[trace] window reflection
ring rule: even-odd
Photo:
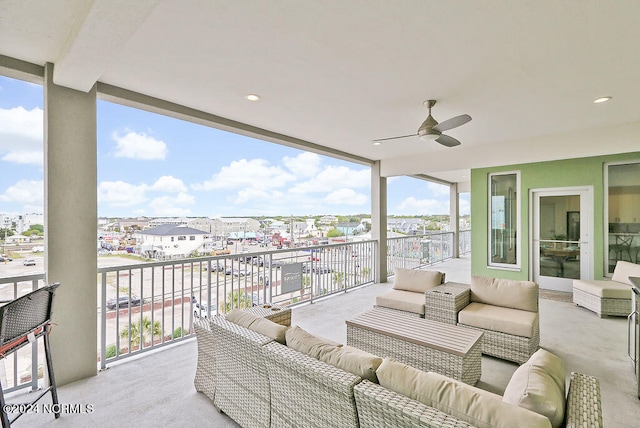
[[[490,265],[517,265],[517,246],[516,239],[517,235],[518,213],[517,194],[518,178],[516,173],[500,174],[490,175],[490,199],[491,203],[490,216]]]
[[[618,260],[640,263],[640,163],[632,163],[611,165],[607,165],[608,199],[608,272],[612,273]]]

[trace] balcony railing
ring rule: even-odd
[[[97,312],[100,329],[98,353],[101,368],[105,368],[108,363],[187,339],[192,336],[192,324],[195,317],[210,317],[218,313],[225,313],[234,308],[265,304],[288,306],[309,302],[376,282],[374,261],[377,253],[377,242],[372,240],[365,241],[197,258],[148,263],[143,262],[122,266],[99,268],[97,282],[99,301]],[[396,268],[421,268],[453,257],[453,232],[439,232],[426,235],[391,238],[387,240],[388,249],[387,266],[390,276]],[[14,355],[12,371],[6,373],[9,391],[27,387],[36,389],[39,370],[44,355],[40,345],[23,348],[31,351]],[[0,297],[5,300],[13,299],[44,285],[44,274],[0,279]],[[470,252],[469,230],[460,233],[460,254]]]
[[[376,252],[376,241],[366,241],[269,251],[263,251],[103,268],[99,268],[100,318],[101,333],[100,344],[100,359],[102,369],[110,362],[182,340],[191,335],[191,328],[194,317],[207,317],[233,309],[268,303],[289,306],[324,297],[375,282],[373,265]]]

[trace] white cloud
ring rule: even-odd
[[[308,152],[304,152],[294,157],[289,157],[287,156],[283,158],[283,165],[298,177],[311,177],[317,174],[320,169],[320,167],[322,160],[320,156],[314,153]]]
[[[160,216],[186,216],[191,214],[191,210],[185,206],[195,204],[195,198],[191,195],[181,192],[174,196],[164,196],[153,199],[149,204],[149,205],[152,210],[153,214]]]
[[[5,161],[21,164],[28,164],[43,165],[43,111],[38,108],[27,110],[22,107],[16,107],[8,109],[0,109],[0,151],[1,159]]]
[[[147,201],[145,194],[147,187],[146,185],[136,185],[120,181],[111,182],[105,181],[98,184],[98,199],[99,203],[105,203],[115,207],[127,207],[139,204]]]
[[[186,192],[187,188],[182,180],[171,176],[161,176],[149,189],[151,190],[171,193]]]
[[[267,190],[251,188],[247,188],[238,191],[237,196],[233,201],[234,203],[239,204],[249,202],[255,203],[259,201],[266,201],[275,200],[273,199],[282,193],[280,192],[275,192]]]
[[[40,207],[38,211],[42,211],[44,200],[44,185],[42,180],[21,180],[9,187],[4,193],[0,194],[0,201],[5,202],[23,203],[32,206],[38,206]]]
[[[351,205],[355,206],[362,205],[366,204],[369,200],[367,196],[361,193],[357,193],[352,189],[345,188],[341,188],[334,191],[328,194],[324,199],[325,203],[333,205]]]
[[[345,166],[328,166],[311,179],[293,186],[290,191],[291,193],[302,194],[325,192],[329,192],[341,188],[365,188],[370,186],[371,180],[371,174],[369,170],[357,170],[351,169]]]
[[[270,165],[268,161],[263,159],[254,159],[250,160],[242,159],[238,161],[233,161],[230,165],[222,167],[218,173],[212,175],[211,180],[204,181],[203,183],[196,183],[191,186],[195,190],[236,189],[261,189],[265,190],[279,188],[294,180],[295,176],[285,171],[280,167]]]
[[[112,135],[112,139],[117,143],[115,157],[120,157],[144,160],[163,160],[166,158],[168,151],[166,143],[149,136],[145,133],[138,133],[128,130],[122,135],[115,131]]]
[[[427,187],[431,193],[435,196],[449,196],[450,194],[450,187],[442,184],[431,182],[427,182]]]
[[[449,207],[448,200],[444,201],[433,199],[423,199],[419,200],[413,197],[408,197],[401,202],[394,210],[391,206],[389,209],[389,213],[398,214],[424,215],[441,214],[445,214],[449,212]]]

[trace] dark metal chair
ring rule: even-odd
[[[33,405],[49,392],[51,392],[52,402],[58,409],[58,399],[50,350],[49,335],[51,328],[51,316],[55,290],[60,284],[53,283],[9,302],[0,307],[0,358],[4,358],[41,337],[43,338],[48,377],[49,377],[49,386],[41,391],[35,399],[28,405]],[[19,414],[10,420],[6,408],[4,393],[0,384],[0,416],[3,428],[8,428],[23,414]],[[60,416],[59,412],[54,414],[56,419]]]

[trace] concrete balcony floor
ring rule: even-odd
[[[51,414],[26,414],[16,422],[15,427],[57,426],[62,427],[133,427],[190,426],[234,427],[238,425],[225,415],[217,412],[207,397],[195,391],[193,384],[197,351],[195,339],[114,364],[94,377],[63,386],[58,389],[60,402],[64,404],[92,404],[93,413],[75,414],[64,413],[57,421]],[[604,421],[604,427],[640,427],[640,407],[632,364],[627,354],[627,323],[625,318],[598,318],[594,313],[566,302],[540,299],[541,346],[564,359],[566,372],[576,371],[596,376],[600,380]],[[373,285],[309,305],[293,308],[292,322],[311,332],[343,343],[347,340],[344,320],[373,307],[375,296],[389,290],[391,283]],[[482,356],[482,377],[477,387],[501,394],[518,365],[490,357]],[[446,272],[447,280],[468,283],[470,279],[470,259],[466,256],[436,265],[432,268]],[[10,403],[26,402],[29,397],[11,396]]]

